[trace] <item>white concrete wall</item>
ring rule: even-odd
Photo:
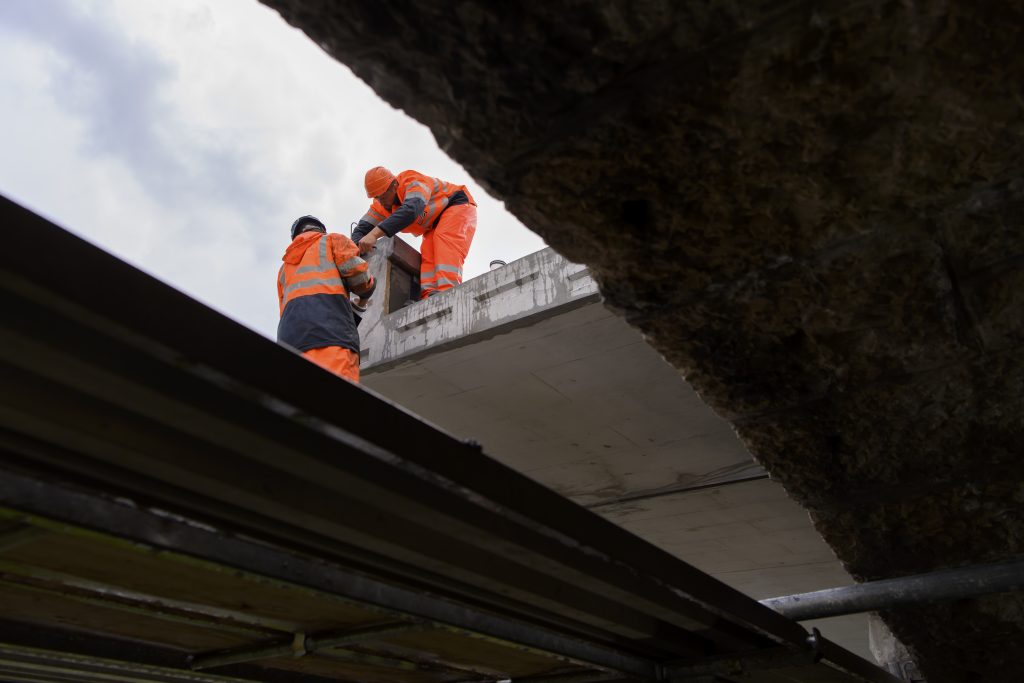
[[[362,368],[364,374],[383,364],[389,364],[427,350],[436,350],[444,345],[478,337],[525,319],[535,319],[553,310],[597,294],[597,286],[584,267],[569,262],[548,248],[467,281],[455,289],[446,291],[390,314],[384,314],[385,291],[376,294],[360,325]],[[395,251],[397,238],[377,241],[379,245],[370,259],[371,271],[379,280],[379,287],[386,286],[387,259]]]

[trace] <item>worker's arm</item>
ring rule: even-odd
[[[357,222],[355,226],[352,230],[351,239],[354,243],[358,244],[361,239],[375,228],[375,225],[361,219],[361,220]]]
[[[378,201],[374,200],[366,214],[360,219],[352,230],[351,239],[357,245],[363,237],[369,233],[383,221],[387,216],[385,208]]]
[[[403,198],[402,204],[391,212],[390,216],[378,223],[376,228],[360,239],[359,244],[361,252],[368,251],[379,238],[384,236],[392,237],[412,224],[415,220],[424,210],[431,196],[431,190],[423,181],[412,179],[404,180],[400,194]]]
[[[422,213],[426,205],[426,201],[418,194],[414,196],[407,196],[404,202],[387,218],[359,239],[358,244],[361,253],[366,253],[374,247],[376,241],[382,237],[392,237],[413,223],[417,216]]]
[[[375,288],[376,283],[374,278],[368,273],[368,263],[360,257],[358,247],[351,240],[340,234],[332,233],[329,237],[335,262],[348,291],[365,299],[371,296]]]
[[[386,220],[387,213],[383,206],[375,199],[368,212],[361,218],[353,229],[351,237],[353,242],[357,245],[361,254],[369,252],[374,246],[376,241],[380,238],[389,235],[380,228],[380,224]]]
[[[377,225],[384,236],[392,237],[410,225],[423,211],[426,205],[426,199],[419,193],[412,195],[407,195],[405,201],[387,218]]]
[[[411,198],[407,198],[391,215],[369,230],[365,232],[360,231],[360,227],[365,224],[369,227],[370,221],[361,220],[353,232],[353,239],[357,242],[360,252],[364,254],[373,248],[377,240],[383,237],[392,237],[410,225],[420,213],[424,210],[426,203],[419,195]],[[356,237],[357,231],[360,235]]]

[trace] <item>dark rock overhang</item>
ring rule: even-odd
[[[993,560],[1024,552],[1024,489],[1020,456],[1024,407],[1024,225],[1024,94],[1024,13],[1017,5],[967,2],[685,3],[567,2],[434,4],[264,0],[393,104],[430,126],[441,146],[566,258],[589,265],[610,304],[641,330],[718,412],[732,420],[756,457],[811,513],[821,532],[855,577],[871,579]],[[1024,601],[1019,593],[884,614],[896,634],[917,652],[929,681],[1024,680]]]

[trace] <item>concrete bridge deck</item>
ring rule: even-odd
[[[851,580],[806,515],[752,458],[729,424],[711,411],[687,383],[628,324],[605,309],[589,271],[547,248],[466,282],[455,289],[406,307],[400,305],[415,288],[408,276],[417,271],[418,253],[399,239],[382,241],[370,263],[382,286],[361,322],[363,383],[455,435],[479,441],[490,455],[757,599],[850,584]],[[808,622],[845,646],[869,658],[865,615]]]

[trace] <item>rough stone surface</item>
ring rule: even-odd
[[[1021,463],[1024,341],[1024,94],[1024,10],[1016,3],[857,1],[808,2],[614,1],[402,3],[263,0],[371,85],[383,98],[430,126],[441,146],[562,255],[590,267],[609,304],[637,326],[718,412],[733,421],[757,458],[811,511],[822,534],[854,575],[865,579],[984,561],[1024,552],[1024,489]],[[1024,680],[1024,596],[1016,595],[883,614],[894,633],[908,645],[929,682]]]

